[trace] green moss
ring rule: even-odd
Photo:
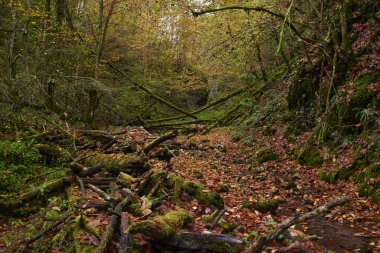
[[[370,164],[367,169],[366,173],[366,177],[369,178],[373,178],[379,175],[380,173],[380,165],[374,162],[375,163]]]
[[[227,193],[229,192],[229,188],[228,184],[221,184],[223,185],[219,185],[216,189],[217,192],[222,193]]]
[[[222,197],[216,192],[210,191],[206,191],[202,183],[195,181],[186,181],[186,179],[183,183],[182,188],[184,191],[188,193],[190,197],[196,199],[200,201],[200,203],[208,205],[212,205],[220,209],[224,208],[224,201]]]
[[[359,196],[362,197],[366,197],[374,195],[376,193],[376,189],[372,188],[370,188],[367,182],[363,182],[363,183],[359,185],[358,190]]]
[[[117,183],[123,187],[126,188],[130,189],[131,187],[131,185],[134,179],[133,177],[125,173],[121,172],[120,172],[117,178]]]
[[[324,161],[320,154],[319,150],[318,149],[313,147],[308,147],[310,148],[305,149],[299,156],[297,160],[301,165],[310,166],[318,166],[322,165]]]
[[[263,163],[268,161],[272,161],[275,160],[275,161],[279,160],[279,155],[275,153],[270,149],[266,149],[258,152],[257,157],[258,162]]]
[[[273,211],[277,209],[279,205],[279,201],[277,200],[272,200],[268,201],[261,201],[255,204],[254,206],[255,210],[262,212],[267,211]]]
[[[269,126],[264,126],[262,132],[263,135],[266,136],[271,136],[275,134],[276,133],[276,129],[272,128]]]
[[[234,231],[238,226],[237,224],[228,222],[226,220],[222,219],[218,222],[218,225],[221,229],[222,227],[222,233],[228,233]]]
[[[335,184],[337,181],[336,172],[334,172],[324,173],[321,169],[318,173],[318,176],[321,180],[331,184]]]
[[[24,142],[19,141],[15,142],[9,141],[0,141],[0,157],[2,161],[3,162],[8,163],[12,163],[23,164],[25,165],[37,163],[40,161],[41,157],[40,152],[29,144]]]
[[[337,178],[341,180],[346,180],[350,178],[355,172],[355,169],[351,166],[352,167],[343,168],[338,171],[336,175]]]
[[[181,208],[174,211],[172,211],[161,216],[157,216],[152,219],[143,221],[137,222],[131,225],[128,230],[129,234],[141,233],[146,235],[155,239],[162,239],[171,237],[175,233],[180,230],[183,226],[192,221],[193,217],[192,217],[191,213],[184,209]]]

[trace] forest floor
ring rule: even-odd
[[[369,249],[373,252],[380,251],[380,206],[374,203],[370,198],[358,197],[356,185],[350,181],[339,181],[335,184],[328,184],[317,177],[320,168],[301,166],[291,156],[298,143],[307,139],[310,133],[302,134],[297,144],[289,143],[284,136],[284,128],[279,125],[273,127],[273,135],[265,136],[259,130],[249,134],[249,139],[234,140],[229,128],[216,129],[205,135],[195,134],[189,136],[179,135],[174,142],[179,148],[179,154],[172,158],[173,172],[189,180],[201,181],[209,190],[218,191],[224,199],[226,213],[215,229],[210,229],[210,217],[214,210],[196,200],[187,200],[184,194],[179,204],[171,201],[162,203],[154,212],[164,213],[174,209],[179,205],[194,214],[194,223],[185,229],[195,232],[203,232],[208,231],[232,235],[250,241],[276,227],[276,225],[297,214],[305,213],[334,199],[349,194],[354,196],[350,204],[335,208],[327,215],[289,228],[289,232],[272,245],[273,247],[286,246],[297,241],[314,252],[325,252],[329,249],[335,252],[345,252]],[[16,238],[10,238],[8,234],[26,235],[31,223],[38,232],[39,227],[34,220],[42,218],[40,213],[15,223],[4,220],[0,222],[0,251],[8,252],[7,248],[18,242]],[[87,210],[86,217],[89,225],[98,229],[103,234],[109,221],[109,215],[105,212],[98,212],[94,210]],[[136,128],[119,137],[123,141],[133,141],[142,142],[158,137],[140,128]],[[341,164],[352,164],[352,150],[347,146],[337,158],[323,164],[324,169]],[[254,207],[260,201],[269,201],[278,199],[279,205],[276,210],[258,212]],[[269,149],[280,156],[273,160],[259,163],[257,157],[260,150]],[[97,245],[97,239],[91,235],[83,233],[70,240],[80,240],[92,245]],[[86,199],[93,203],[99,203],[100,199],[92,190],[86,189]],[[150,163],[157,169],[165,168],[166,162],[151,158]],[[60,210],[53,202],[52,210]],[[79,186],[75,186],[76,191],[81,195]],[[63,252],[57,249],[48,252]],[[3,240],[7,235],[8,241]]]
[[[338,252],[359,250],[368,247],[380,250],[380,225],[378,220],[380,216],[380,206],[376,204],[369,198],[359,198],[357,192],[357,186],[351,181],[339,181],[335,184],[330,184],[323,181],[317,176],[319,168],[312,168],[299,165],[289,154],[297,145],[288,143],[284,136],[284,132],[282,126],[277,126],[274,136],[265,136],[257,132],[254,136],[255,141],[247,146],[243,145],[244,139],[234,143],[231,136],[226,129],[219,129],[206,135],[196,135],[190,138],[180,136],[178,140],[182,146],[190,147],[190,150],[182,150],[179,156],[173,159],[175,171],[184,177],[196,178],[211,189],[219,191],[226,185],[225,193],[221,193],[225,201],[225,219],[230,223],[245,227],[241,230],[236,230],[233,234],[239,237],[249,237],[256,232],[261,233],[270,230],[274,224],[279,223],[298,213],[305,213],[346,193],[355,196],[350,205],[334,209],[331,213],[323,217],[301,224],[290,230],[291,235],[305,242],[305,237],[316,240],[306,242],[307,246],[317,252],[329,249]],[[276,199],[280,201],[278,209],[273,212],[256,212],[253,207],[257,201]],[[276,153],[280,155],[278,160],[270,161],[260,164],[254,158],[262,148],[270,148]],[[324,169],[341,163],[352,163],[352,153],[350,149],[343,150],[336,161],[323,164]],[[207,214],[208,209],[200,208],[195,201],[193,209],[197,210],[198,215]],[[198,218],[196,225],[199,231],[205,230],[203,220]],[[301,138],[306,139],[310,133],[305,133]],[[222,232],[220,227],[218,232]]]

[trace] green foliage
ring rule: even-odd
[[[10,141],[0,141],[0,157],[7,163],[8,163],[31,164],[36,163],[41,159],[41,156],[38,150],[30,146],[32,145],[21,141],[14,142]]]

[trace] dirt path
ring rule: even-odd
[[[233,232],[237,236],[248,236],[254,231],[261,233],[270,229],[275,222],[281,222],[297,213],[307,212],[318,206],[344,194],[351,194],[355,196],[354,200],[348,206],[335,209],[325,217],[303,224],[291,230],[291,234],[302,240],[298,235],[304,232],[316,239],[313,243],[307,242],[309,248],[322,252],[325,248],[340,252],[371,248],[375,251],[380,251],[380,225],[377,221],[380,217],[380,208],[369,199],[357,197],[356,187],[352,182],[341,181],[333,185],[322,181],[317,177],[318,168],[306,168],[291,159],[290,153],[293,146],[286,141],[280,128],[272,137],[256,135],[256,141],[248,147],[241,143],[231,142],[231,136],[222,129],[207,135],[196,135],[188,139],[180,136],[178,140],[182,145],[180,155],[173,159],[174,169],[178,174],[188,178],[197,179],[212,189],[222,192],[225,202],[226,213],[225,218],[228,222],[243,226]],[[274,212],[256,212],[253,207],[257,201],[275,199],[280,200],[279,208]],[[270,148],[281,157],[278,161],[270,161],[260,164],[255,159],[258,151],[264,148]],[[203,230],[203,224],[201,218],[197,224],[199,230]]]

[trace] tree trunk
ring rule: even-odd
[[[265,68],[265,67],[262,60],[261,55],[260,47],[258,43],[255,44],[256,50],[256,54],[258,61],[259,61],[262,74],[262,78],[266,83],[268,80],[267,74]]]

